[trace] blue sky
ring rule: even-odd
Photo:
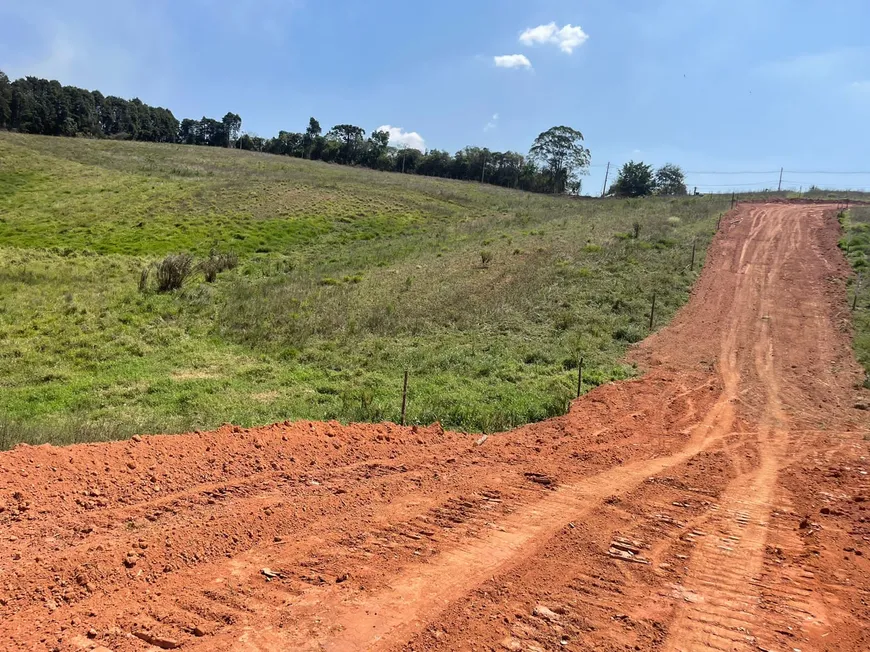
[[[583,131],[595,166],[584,182],[585,192],[600,192],[606,162],[620,164],[630,159],[681,164],[701,190],[776,185],[779,167],[786,167],[785,185],[870,186],[870,4],[865,0],[553,0],[441,0],[437,2],[318,0],[127,0],[123,1],[5,0],[0,6],[0,68],[13,78],[31,74],[168,107],[179,117],[221,116],[230,109],[243,117],[243,130],[269,137],[280,129],[303,131],[309,116],[316,116],[325,128],[348,121],[369,131],[385,124],[420,135],[427,147],[454,151],[467,144],[526,152],[537,133],[563,123]],[[862,175],[800,174],[792,171],[867,171]],[[706,172],[777,171],[772,173],[701,175]]]

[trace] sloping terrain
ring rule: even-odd
[[[0,455],[0,644],[4,649],[135,650],[181,647],[186,650],[627,650],[866,650],[868,613],[868,450],[866,413],[854,407],[860,374],[850,348],[845,280],[849,270],[838,248],[836,210],[825,205],[747,204],[725,216],[690,302],[670,326],[644,341],[633,355],[649,370],[640,380],[604,385],[574,402],[568,415],[485,438],[446,432],[439,427],[296,422],[251,429],[227,426],[215,431],[59,448],[21,446]]]
[[[635,374],[622,360],[627,348],[647,335],[652,294],[656,295],[655,327],[665,324],[688,298],[720,216],[730,204],[721,196],[602,201],[540,195],[473,183],[381,172],[219,148],[29,136],[0,131],[0,450],[21,442],[58,444],[117,439],[135,434],[214,429],[226,422],[252,427],[280,420],[399,421],[403,371],[411,370],[408,424],[439,422],[454,430],[497,432],[564,413],[576,392],[576,359],[584,355],[586,388]],[[154,264],[176,253],[195,255],[194,271],[179,290],[156,292]],[[212,251],[237,257],[238,265],[208,282],[198,267]],[[151,273],[140,291],[143,268]]]

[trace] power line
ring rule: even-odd
[[[729,175],[770,174],[779,174],[780,170],[774,170],[770,171],[684,171],[684,174],[707,175]]]
[[[805,171],[785,170],[786,173],[793,174],[817,174],[840,175],[870,175],[870,171]]]
[[[765,174],[776,175],[780,174],[780,170],[741,170],[737,171],[731,170],[713,171],[707,170],[703,171],[683,170],[684,174],[703,175],[763,175]],[[870,176],[870,170],[866,171],[856,171],[852,170],[848,171],[826,170],[797,170],[783,169],[784,173],[789,174],[801,174],[848,175],[863,175]],[[588,166],[589,168],[600,169],[606,168],[607,164],[597,164]],[[622,167],[618,165],[612,166],[610,167]]]
[[[736,187],[747,186],[773,186],[777,185],[776,181],[770,182],[766,181],[764,182],[755,182],[732,184],[686,184],[689,185],[694,185],[700,188]]]

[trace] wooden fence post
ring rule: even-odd
[[[406,414],[407,397],[408,379],[409,373],[407,368],[404,373],[404,378],[402,398],[401,413],[401,420],[400,425],[405,426]]]

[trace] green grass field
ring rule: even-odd
[[[0,444],[101,440],[142,432],[206,429],[228,422],[249,425],[289,419],[398,420],[403,369],[411,370],[408,421],[475,431],[493,431],[563,413],[575,391],[576,358],[584,355],[589,386],[634,374],[621,360],[628,346],[646,335],[651,293],[657,293],[657,325],[662,325],[685,302],[727,199],[718,197],[598,201],[527,194],[491,186],[349,168],[267,155],[193,147],[0,134]],[[174,293],[139,292],[141,269],[173,252],[191,252],[201,259],[214,247],[239,254],[240,265],[208,284],[198,272]],[[688,270],[693,240],[698,243],[695,272]]]
[[[864,381],[865,388],[870,388],[870,337],[870,206],[854,206],[840,214],[840,221],[843,227],[843,235],[839,244],[858,276],[850,280],[849,299],[855,308],[852,314],[854,330],[854,346],[857,357],[868,375]]]

